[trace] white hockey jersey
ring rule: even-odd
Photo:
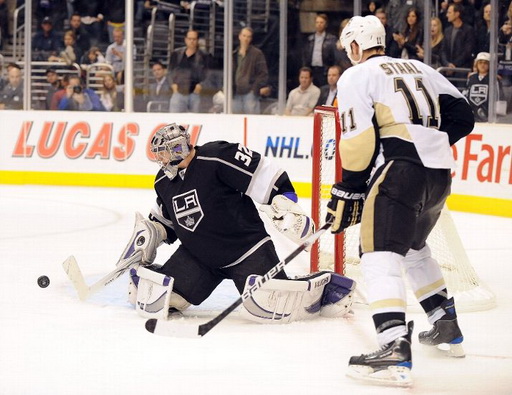
[[[353,187],[361,188],[368,178],[378,153],[381,152],[385,161],[400,159],[417,162],[429,168],[454,168],[454,161],[450,145],[462,137],[470,133],[474,124],[472,112],[463,96],[447,79],[430,67],[419,61],[393,58],[385,56],[377,55],[354,67],[347,69],[338,81],[338,102],[341,126],[343,134],[339,146],[343,169],[343,181],[351,183]]]

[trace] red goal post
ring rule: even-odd
[[[312,155],[312,188],[311,211],[313,221],[318,225],[324,223],[326,215],[326,203],[330,196],[331,185],[341,179],[341,160],[336,147],[341,135],[338,108],[329,106],[317,106],[314,111],[314,125]],[[311,247],[311,272],[319,271],[321,260],[333,259],[332,270],[340,274],[344,274],[344,232],[336,235],[325,235]]]

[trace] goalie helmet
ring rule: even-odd
[[[178,166],[190,153],[190,135],[183,126],[173,123],[168,125],[167,125],[157,131],[151,141],[151,152],[154,153],[157,162],[169,179],[173,179],[176,175],[178,171]]]
[[[352,17],[342,32],[340,38],[340,42],[342,46],[346,51],[349,58],[354,65],[358,64],[361,60],[362,56],[362,51],[368,49],[376,47],[381,47],[385,48],[385,29],[380,20],[375,15],[369,15],[365,17],[357,16]],[[359,46],[361,51],[359,60],[354,59],[351,48],[351,44],[354,40]]]

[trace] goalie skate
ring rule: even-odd
[[[348,377],[367,382],[372,384],[403,387],[408,387],[412,385],[411,369],[412,367],[411,336],[413,328],[412,320],[408,325],[408,335],[397,339],[374,352],[358,356],[354,356],[350,358],[347,374]]]
[[[439,320],[434,323],[432,328],[428,331],[420,332],[418,337],[421,344],[429,346],[436,346],[436,350],[446,356],[460,358],[465,358],[465,353],[462,344],[464,338],[458,324],[453,297],[444,302],[441,306],[445,313]]]

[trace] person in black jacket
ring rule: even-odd
[[[327,82],[327,72],[328,68],[336,63],[336,46],[338,39],[336,36],[326,31],[328,24],[328,18],[326,14],[318,14],[315,20],[315,24],[316,32],[307,37],[307,41],[304,48],[303,57],[303,66],[311,68],[313,72],[313,83],[317,86],[324,86]]]

